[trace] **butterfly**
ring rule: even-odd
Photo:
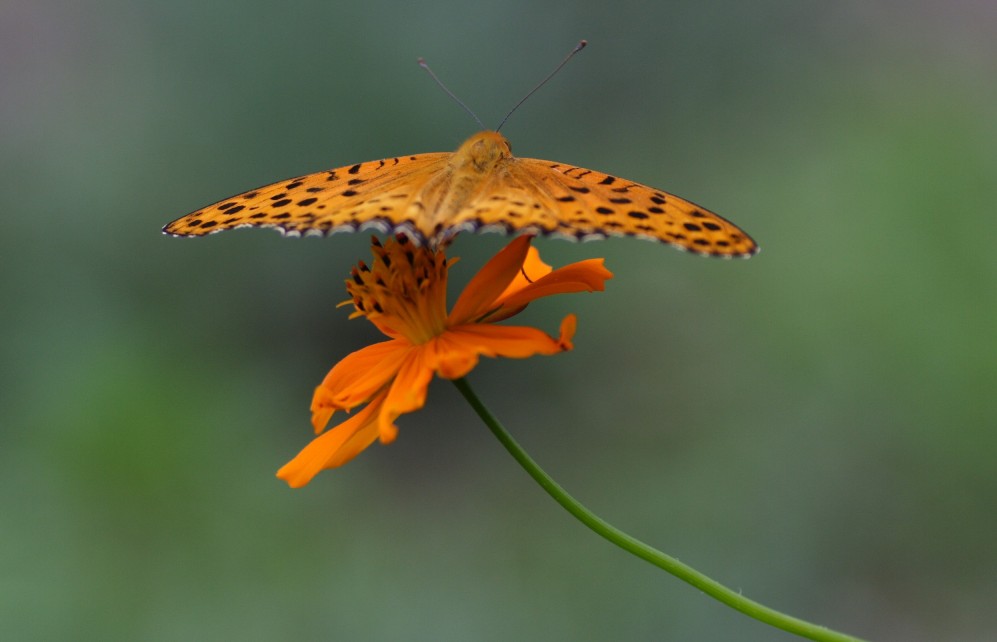
[[[697,254],[728,258],[747,258],[757,252],[759,246],[742,230],[713,212],[675,195],[609,174],[552,161],[513,157],[508,140],[498,132],[485,130],[473,135],[453,153],[426,153],[359,163],[281,181],[222,200],[171,222],[163,228],[164,233],[179,237],[201,236],[239,227],[274,227],[287,236],[319,236],[372,229],[385,233],[403,233],[416,243],[441,248],[460,232],[490,231],[539,234],[576,240],[592,240],[615,236],[630,236],[663,242]]]

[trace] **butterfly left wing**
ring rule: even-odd
[[[455,225],[468,229],[532,232],[582,240],[590,240],[614,236],[632,236],[660,241],[697,254],[729,258],[746,258],[757,252],[758,246],[745,232],[713,212],[672,194],[604,173],[545,160],[509,157],[496,170],[492,177],[456,221]]]
[[[424,193],[424,187],[446,164],[451,153],[427,153],[355,164],[282,181],[237,195],[198,210],[174,221],[163,228],[164,233],[176,236],[201,236],[224,230],[242,227],[273,227],[290,236],[321,235],[374,228],[384,232],[402,231],[422,241],[428,235],[419,226],[420,199]]]

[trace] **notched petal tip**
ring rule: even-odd
[[[311,421],[316,435],[321,434],[325,429],[336,410],[330,406],[312,403],[312,417]]]
[[[557,341],[564,351],[569,351],[574,349],[573,339],[577,329],[577,317],[573,314],[568,314],[562,321],[560,325],[560,335]]]

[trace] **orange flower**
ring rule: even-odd
[[[603,266],[603,259],[586,260],[555,270],[541,261],[529,235],[517,237],[488,262],[469,283],[448,315],[446,311],[447,270],[457,259],[447,261],[443,251],[415,246],[402,234],[383,245],[373,239],[373,266],[358,263],[346,285],[356,311],[350,317],[365,316],[391,339],[353,352],[333,367],[315,393],[312,404],[312,423],[318,436],[276,474],[293,488],[306,485],[320,470],[336,467],[349,461],[377,439],[387,445],[397,436],[396,418],[424,406],[427,387],[434,374],[447,379],[461,378],[474,368],[480,356],[524,358],[538,354],[548,355],[571,349],[576,322],[574,315],[565,316],[556,339],[535,328],[494,324],[521,312],[534,299],[560,293],[604,290],[604,281],[613,277]],[[335,411],[351,410],[365,403],[363,410],[322,434]]]

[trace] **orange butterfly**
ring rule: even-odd
[[[290,236],[321,235],[370,229],[406,234],[415,242],[442,247],[461,231],[487,231],[535,233],[577,240],[591,240],[614,236],[632,236],[661,241],[694,253],[727,258],[752,256],[759,248],[746,233],[714,213],[671,194],[615,176],[551,161],[513,158],[510,144],[498,131],[517,108],[588,44],[582,39],[566,58],[509,112],[495,131],[482,131],[472,136],[454,153],[428,153],[361,163],[274,183],[210,205],[168,224],[163,231],[174,236],[200,236],[237,227],[273,227]],[[419,63],[451,98],[480,123],[478,117],[438,79],[421,58]]]
[[[716,214],[671,194],[611,175],[551,161],[513,157],[508,141],[496,131],[482,131],[472,136],[453,153],[428,153],[360,163],[275,183],[223,200],[169,223],[163,232],[176,236],[200,236],[237,227],[273,227],[290,236],[321,235],[369,229],[406,234],[416,242],[436,247],[446,243],[461,231],[487,231],[536,233],[577,240],[601,239],[610,236],[632,236],[660,241],[699,254],[729,258],[752,256],[759,248],[747,234]]]

